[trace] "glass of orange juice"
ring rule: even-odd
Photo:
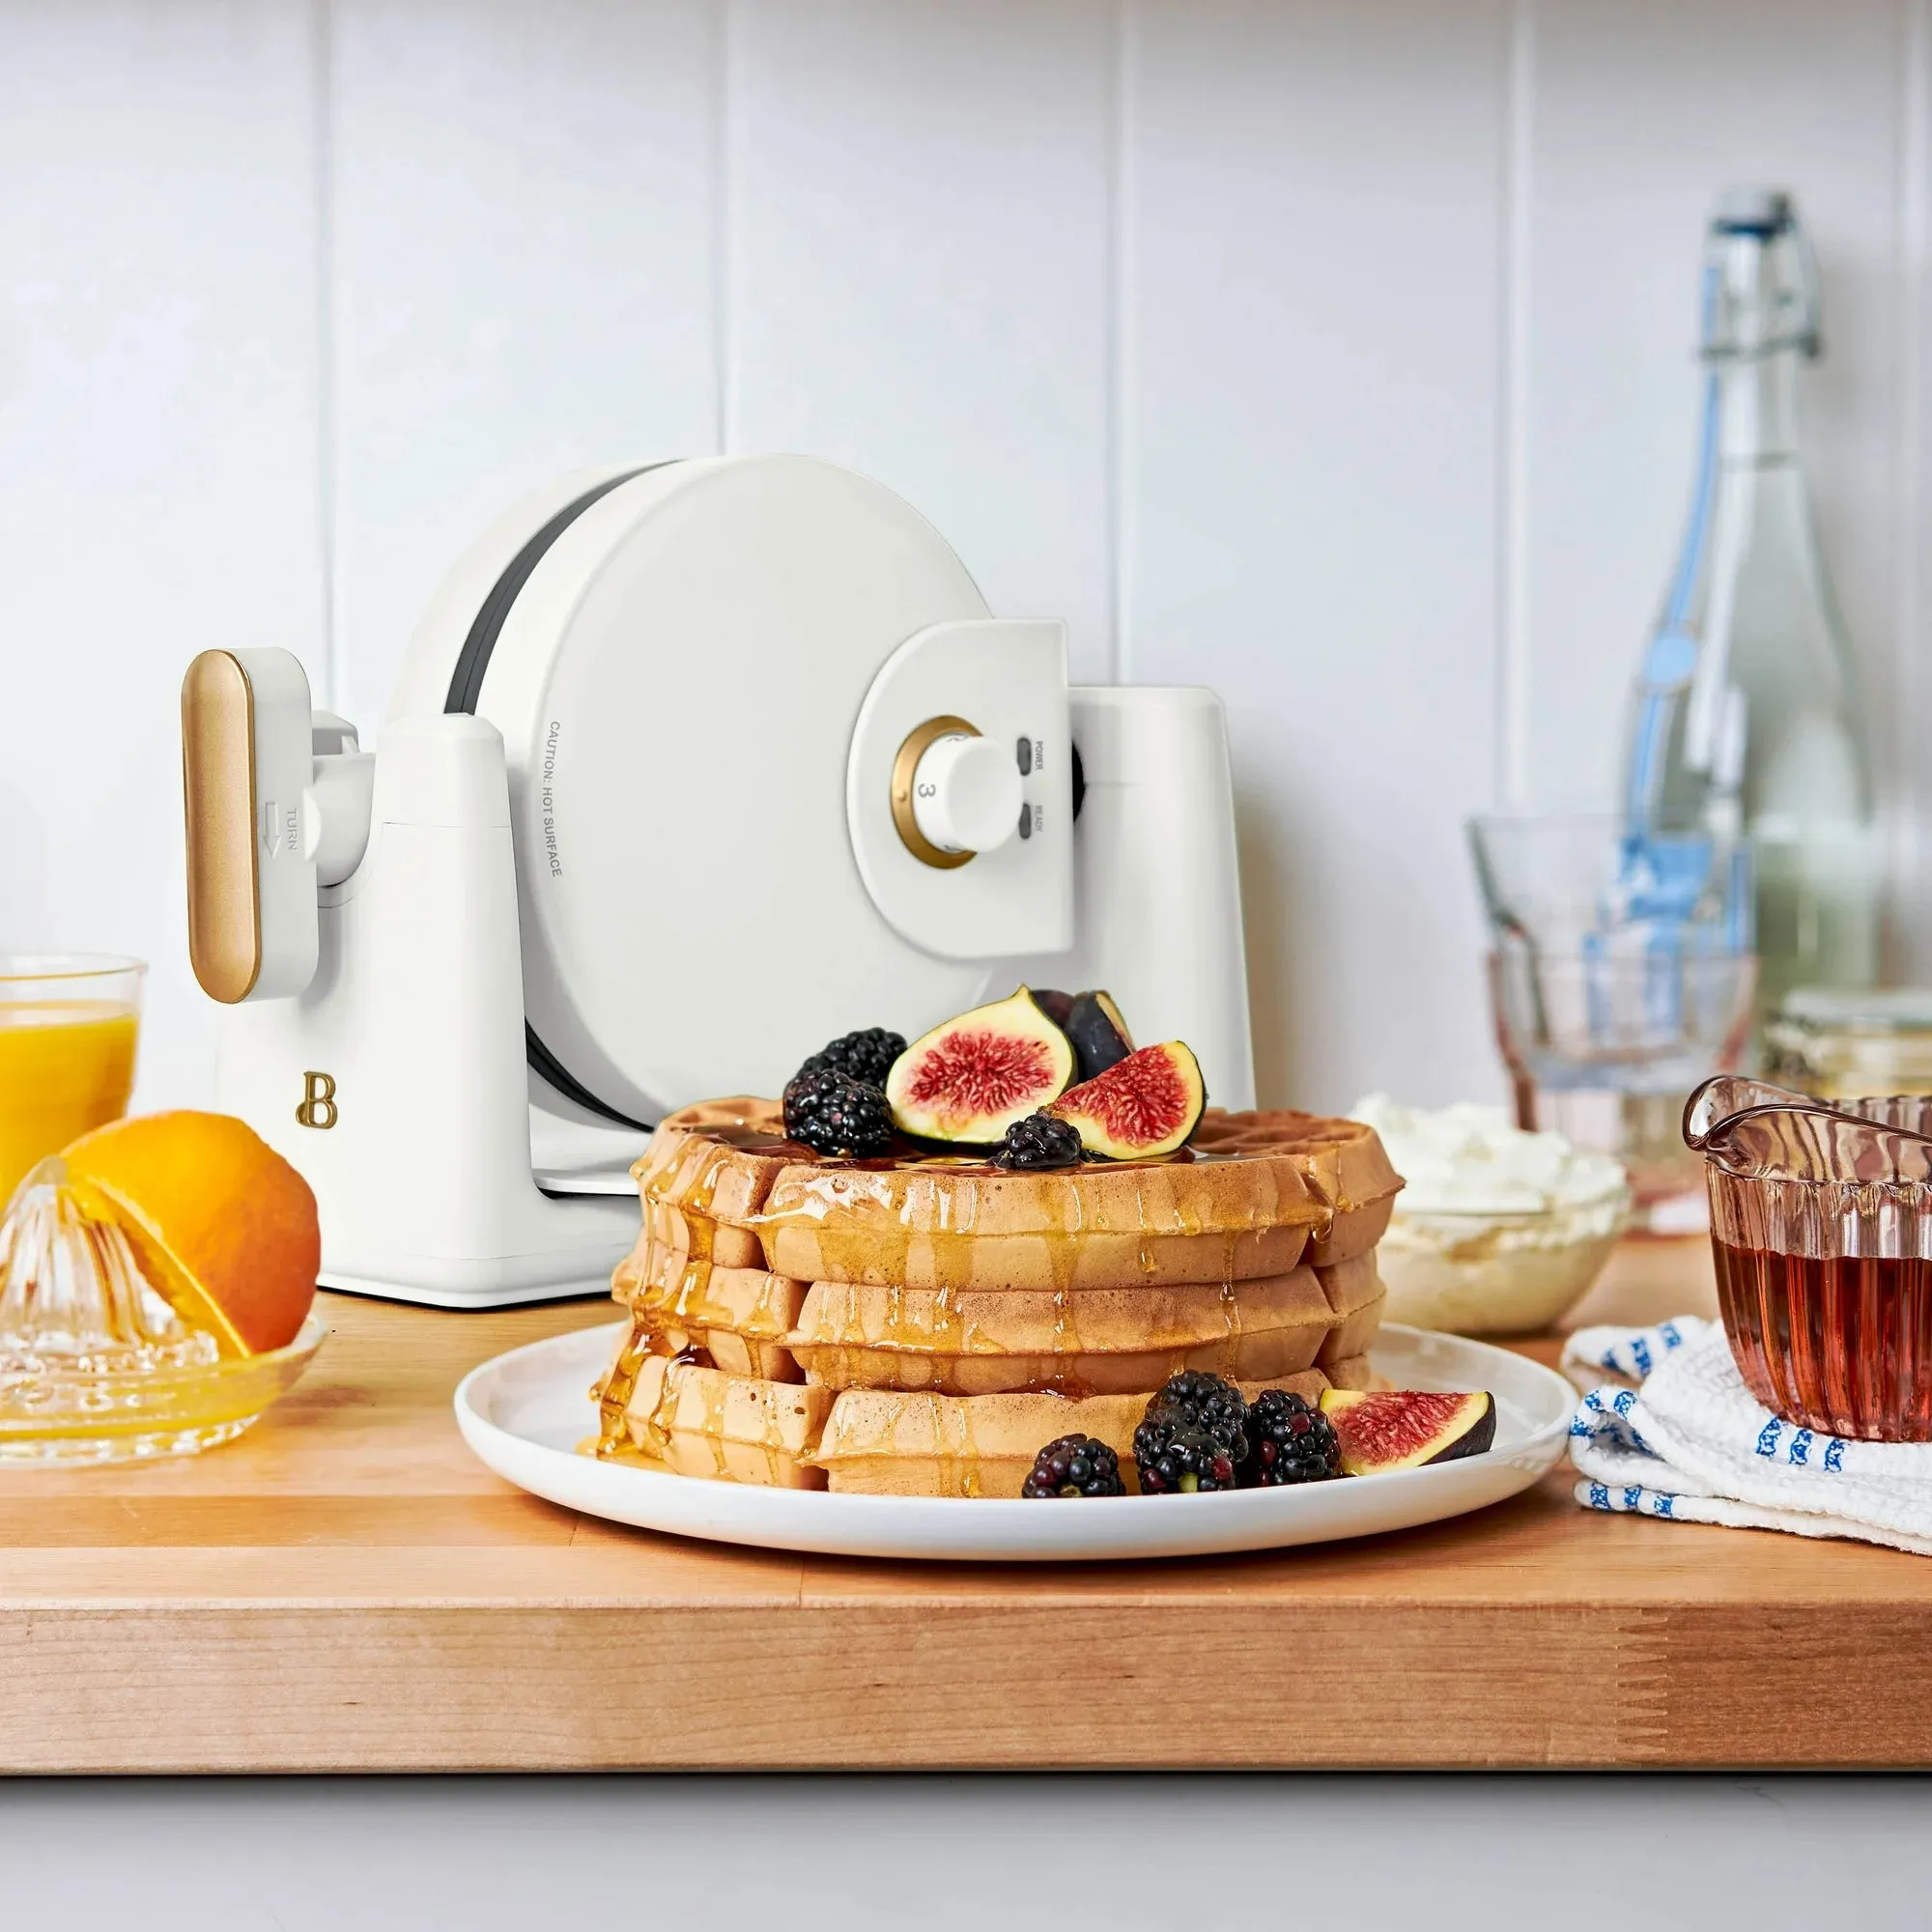
[[[0,1208],[10,1199],[22,1178],[43,1158],[125,1112],[132,1089],[144,963],[113,955],[0,953]]]

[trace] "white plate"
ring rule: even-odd
[[[1034,1501],[885,1497],[741,1486],[598,1462],[574,1451],[596,1425],[586,1390],[611,1358],[622,1323],[551,1338],[500,1355],[471,1371],[454,1393],[455,1414],[466,1441],[492,1470],[541,1497],[611,1520],[696,1538],[832,1555],[997,1561],[1139,1559],[1230,1552],[1351,1538],[1431,1522],[1489,1506],[1525,1490],[1553,1465],[1563,1451],[1577,1395],[1561,1376],[1523,1357],[1467,1339],[1384,1324],[1372,1359],[1400,1388],[1491,1390],[1498,1409],[1495,1444],[1488,1453],[1434,1466],[1300,1487],[1047,1506]]]

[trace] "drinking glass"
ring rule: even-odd
[[[24,1175],[82,1134],[125,1114],[132,1088],[145,964],[129,958],[99,954],[0,953],[0,1208],[10,1199]]]
[[[1647,946],[1679,953],[1747,953],[1751,952],[1751,851],[1747,841],[1704,836],[1633,838],[1620,815],[1606,812],[1526,813],[1475,816],[1466,823],[1471,854],[1486,910],[1498,940],[1509,937],[1550,950],[1580,947],[1595,934],[1640,935]]]
[[[1550,952],[1514,942],[1492,952],[1489,964],[1497,1042],[1512,1080],[1519,1124],[1528,1130],[1555,1130],[1578,1146],[1621,1159],[1631,1179],[1636,1227],[1651,1233],[1691,1232],[1703,1225],[1702,1162],[1683,1143],[1680,1124],[1686,1096],[1706,1075],[1738,1066],[1748,1041],[1757,962],[1748,954],[1617,956],[1593,948]]]
[[[1621,1158],[1631,1176],[1637,1228],[1653,1233],[1687,1232],[1705,1225],[1699,1167],[1683,1147],[1678,1119],[1686,1094],[1703,1077],[1737,1065],[1747,1045],[1757,964],[1751,951],[1751,853],[1747,841],[1708,834],[1633,838],[1619,814],[1496,814],[1468,821],[1470,849],[1492,937],[1490,972],[1495,1030],[1522,1127],[1558,1130],[1576,1144]]]

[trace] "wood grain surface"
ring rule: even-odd
[[[462,1373],[506,1347],[611,1319],[602,1302],[466,1317],[329,1296],[330,1336],[307,1380],[239,1443],[183,1463],[86,1470],[0,1467],[0,1771],[42,1772],[855,1767],[1918,1765],[1932,1759],[1932,1563],[1863,1546],[1583,1514],[1570,1502],[1567,1472],[1483,1515],[1370,1541],[1175,1564],[1004,1568],[871,1563],[731,1549],[602,1524],[528,1497],[489,1474],[459,1440],[448,1401]],[[1579,1313],[1591,1319],[1642,1319],[1710,1305],[1709,1260],[1699,1243],[1630,1246]]]

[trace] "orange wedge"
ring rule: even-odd
[[[224,1354],[245,1356],[281,1349],[297,1337],[312,1302],[322,1257],[316,1200],[302,1177],[239,1119],[214,1113],[176,1111],[119,1121],[89,1133],[64,1151],[68,1178],[86,1208],[122,1227],[151,1281],[184,1320],[214,1334]]]

